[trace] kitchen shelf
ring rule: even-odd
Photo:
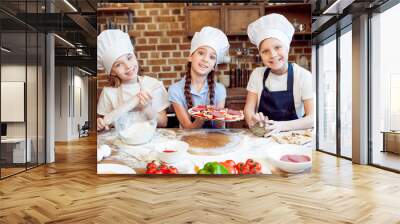
[[[186,21],[186,30],[188,36],[193,36],[195,32],[199,31],[202,27],[206,26],[210,26],[218,28],[225,32],[228,36],[247,35],[247,27],[250,23],[258,18],[264,14],[264,3],[260,3],[256,5],[230,5],[208,6],[189,6],[185,7]]]
[[[109,13],[133,13],[133,11],[127,7],[109,7],[105,8],[99,8],[97,9],[97,13],[106,13],[104,14]]]

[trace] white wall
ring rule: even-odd
[[[68,93],[69,93],[68,88],[69,84],[68,67],[56,67],[55,70],[55,141],[68,141],[68,102],[69,98]]]
[[[69,67],[56,67],[55,100],[55,124],[56,126],[55,141],[67,141],[79,138],[78,128],[78,124],[83,125],[88,119],[88,78],[81,75],[84,75],[77,69]]]
[[[71,116],[72,117],[71,121],[71,125],[72,129],[71,128],[70,134],[72,137],[74,139],[79,137],[78,129],[78,125],[82,126],[88,119],[88,78],[83,76],[80,70],[74,69],[74,73],[73,88],[71,88],[73,96],[71,96],[74,102],[71,102],[71,106],[73,105]]]

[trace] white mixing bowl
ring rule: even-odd
[[[119,131],[119,135],[122,141],[127,144],[132,145],[137,145],[144,144],[150,141],[153,137],[156,132],[156,127],[157,123],[153,121],[146,121],[144,122],[138,122],[134,123],[126,129]]]

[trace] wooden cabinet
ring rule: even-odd
[[[225,32],[228,35],[247,35],[247,27],[250,23],[258,18],[264,14],[264,4],[259,4],[257,5],[248,5],[212,6],[188,6],[185,8],[186,14],[186,28],[188,36],[193,36],[195,32],[200,31],[201,28],[205,26],[210,26],[218,28]]]
[[[382,132],[383,134],[383,151],[381,152],[390,152],[398,154],[400,154],[400,132],[396,131],[385,131],[387,132]]]
[[[223,12],[222,7],[218,6],[189,6],[185,8],[186,16],[186,28],[188,36],[193,36],[195,32],[200,31],[202,27],[206,26],[210,26],[224,30],[223,17]]]
[[[264,10],[262,6],[227,6],[225,10],[225,33],[228,35],[247,35],[247,28],[249,24],[264,15]]]
[[[228,35],[247,35],[247,26],[252,22],[264,15],[272,13],[278,13],[284,15],[293,25],[297,24],[295,35],[311,35],[311,4],[296,3],[292,4],[276,5],[265,5],[263,2],[256,5],[229,5],[207,6],[189,6],[185,7],[186,15],[186,28],[188,36],[192,36],[204,26],[212,26],[220,29]]]
[[[226,105],[227,108],[238,110],[244,110],[245,103],[247,94],[247,90],[244,88],[227,88],[227,92]],[[247,124],[244,120],[243,121],[237,122],[227,122],[226,125],[227,128],[247,128]]]

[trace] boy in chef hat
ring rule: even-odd
[[[252,73],[247,86],[248,91],[245,108],[245,119],[251,129],[257,122],[261,127],[264,126],[268,131],[267,135],[278,132],[299,129],[305,129],[313,127],[313,100],[312,77],[311,73],[307,70],[294,63],[288,63],[288,56],[292,37],[294,33],[294,29],[292,25],[283,15],[277,14],[269,14],[258,19],[249,25],[247,31],[250,41],[258,48],[264,67],[258,67]]]
[[[130,111],[129,114],[133,116],[133,121],[143,121],[155,119],[159,127],[164,127],[168,124],[165,109],[169,106],[168,95],[162,83],[156,79],[146,76],[138,76],[139,67],[129,35],[117,29],[110,29],[102,32],[97,38],[97,59],[98,69],[104,69],[109,76],[110,83],[113,87],[104,87],[99,99],[97,109],[98,116],[97,123],[97,130],[108,130],[110,124],[116,121],[126,112]]]
[[[229,49],[229,43],[226,35],[220,29],[208,26],[204,26],[200,32],[196,32],[192,39],[191,44],[190,53],[188,60],[186,76],[176,83],[170,86],[168,92],[169,96],[169,100],[172,104],[178,119],[182,128],[202,128],[223,127],[224,124],[220,122],[206,122],[200,119],[193,120],[187,111],[194,106],[199,105],[214,105],[219,108],[223,108],[225,104],[226,92],[225,87],[221,84],[215,81],[214,71],[217,65],[224,62],[227,53]]]

